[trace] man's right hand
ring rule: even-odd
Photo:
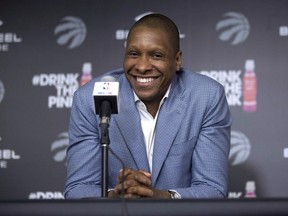
[[[123,189],[125,194],[124,198],[132,198],[149,197],[152,195],[151,188],[151,174],[145,171],[141,170],[136,170],[129,168],[130,169],[120,170],[117,178],[118,182],[118,185],[112,190],[108,193],[108,197],[120,197]]]
[[[171,198],[171,196],[170,192],[163,190],[159,190],[152,187],[151,174],[145,171],[141,170],[125,169],[124,171],[120,170],[117,178],[118,180],[118,184],[113,190],[109,192],[108,197],[121,197],[122,190],[124,190],[124,198],[139,198],[143,197],[158,198]]]

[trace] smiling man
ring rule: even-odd
[[[161,100],[167,91],[175,74],[175,72],[180,70],[181,62],[181,52],[179,48],[179,33],[176,26],[167,23],[158,18],[159,19],[144,19],[133,26],[128,37],[124,63],[124,65],[126,76],[139,99],[145,104],[148,111],[154,118],[157,111]]]
[[[123,185],[126,198],[152,197],[157,198],[223,198],[227,196],[228,168],[228,160],[230,145],[230,136],[231,118],[223,87],[215,81],[207,77],[181,68],[181,52],[179,44],[179,32],[176,25],[166,16],[159,14],[150,14],[137,21],[130,30],[128,37],[124,60],[124,70],[118,70],[109,72],[103,76],[113,76],[120,84],[119,99],[120,103],[119,114],[112,116],[110,122],[110,147],[123,161],[126,167],[123,171],[121,164],[111,153],[109,157],[109,197],[120,197]],[[101,196],[101,146],[100,139],[99,118],[95,115],[92,94],[94,83],[101,80],[99,76],[75,92],[72,106],[69,133],[70,143],[67,152],[67,179],[65,191],[65,198],[89,198]]]

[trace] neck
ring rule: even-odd
[[[151,102],[153,103],[145,102],[144,103],[148,111],[153,117],[154,119],[155,117],[159,107],[160,101],[156,101],[158,102]]]

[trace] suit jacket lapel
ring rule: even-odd
[[[187,103],[181,99],[182,95],[184,91],[181,84],[174,79],[174,81],[172,84],[169,96],[163,104],[159,113],[156,127],[156,131],[154,147],[153,154],[153,160],[152,181],[154,185],[156,182],[162,167],[180,127],[182,120],[185,115],[185,111],[187,107]]]
[[[176,76],[172,84],[169,96],[163,104],[159,113],[156,127],[156,131],[153,155],[153,161],[152,182],[155,184],[168,153],[178,132],[175,128],[180,128],[180,125],[185,114],[187,103],[181,98],[184,91],[183,85],[179,81]],[[148,171],[150,170],[148,162],[145,144],[138,110],[135,104],[133,92],[124,74],[120,80],[120,86],[119,103],[120,105],[119,114],[115,115],[115,121],[129,150],[137,168],[138,169],[142,169]]]
[[[149,171],[148,159],[147,158],[146,149],[140,119],[139,113],[134,101],[134,97],[133,92],[126,78],[123,75],[122,83],[120,83],[119,106],[120,104],[119,114],[115,115],[115,119],[117,126],[121,133],[125,143],[129,150],[137,168],[137,169],[141,169]]]

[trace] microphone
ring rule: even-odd
[[[95,82],[94,87],[93,94],[96,114],[98,114],[100,118],[100,124],[109,124],[109,121],[111,114],[118,114],[118,102],[119,86],[119,82],[117,82],[115,78],[111,76],[104,76],[101,80],[101,82]]]

